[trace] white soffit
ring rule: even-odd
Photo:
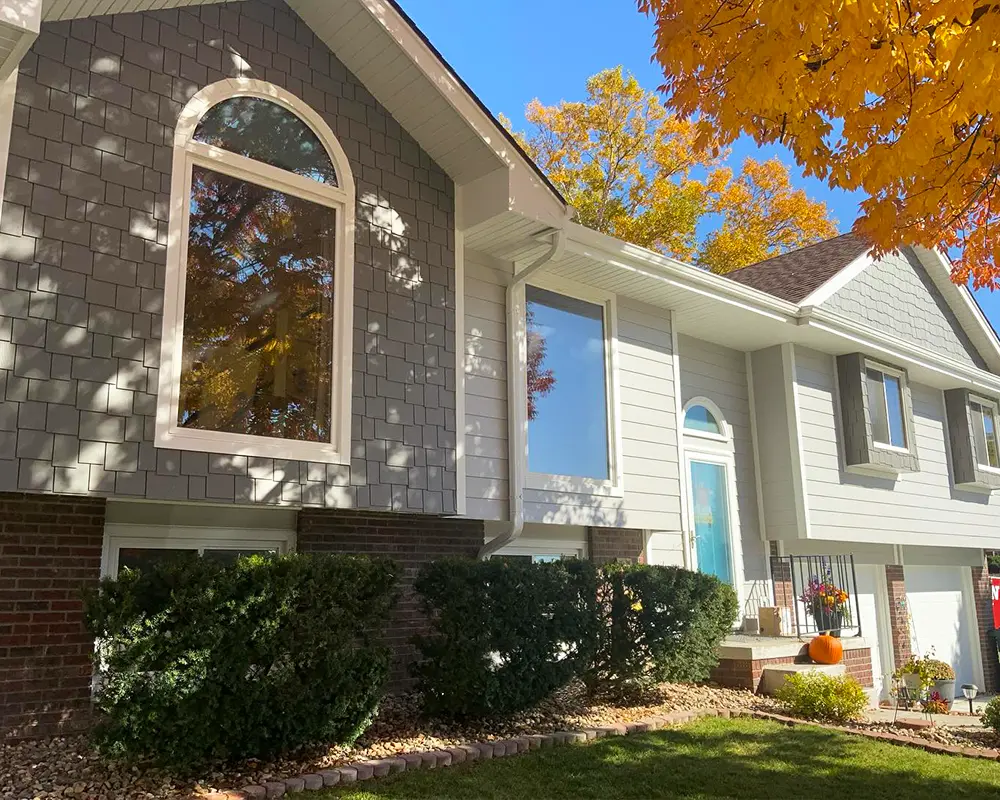
[[[42,17],[42,0],[0,0],[0,81],[6,79],[11,73],[37,37]]]

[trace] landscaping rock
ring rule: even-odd
[[[306,789],[318,779],[305,776],[319,775],[326,787],[357,780],[355,762],[401,759],[407,769],[420,767],[422,762],[411,754],[432,751],[447,752],[450,763],[459,763],[452,751],[463,747],[467,760],[493,756],[493,742],[515,740],[511,755],[534,747],[551,747],[555,742],[549,734],[562,731],[596,731],[595,736],[625,731],[624,725],[697,709],[774,709],[774,702],[745,691],[703,685],[664,684],[640,704],[591,703],[578,683],[559,691],[538,706],[498,722],[461,723],[423,718],[416,695],[389,697],[382,702],[377,719],[353,747],[332,746],[269,762],[249,761],[221,770],[208,770],[182,776],[151,768],[131,768],[104,762],[83,737],[61,737],[0,744],[0,798],[40,800],[184,800],[240,789],[249,800],[265,800],[295,791],[298,778]],[[288,779],[294,779],[291,791],[285,786]],[[1000,742],[992,741],[989,746],[997,749]],[[979,746],[964,741],[961,746]],[[500,746],[504,756],[509,747]]]

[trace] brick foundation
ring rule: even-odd
[[[889,614],[894,662],[897,667],[903,666],[912,654],[912,651],[904,575],[904,569],[902,565],[886,565],[885,569],[889,606]]]
[[[711,672],[711,680],[725,687],[748,689],[755,692],[759,690],[762,676],[765,668],[774,665],[798,663],[811,663],[807,651],[807,645],[803,645],[802,649],[798,655],[763,659],[721,659],[718,666]],[[874,687],[870,647],[848,649],[845,647],[843,659],[847,674],[855,678],[863,687]]]
[[[81,590],[99,581],[106,501],[96,498],[0,493],[0,738],[56,734],[82,728],[89,722],[93,642],[84,629]]]
[[[997,646],[992,634],[993,626],[989,569],[984,565],[980,567],[971,567],[976,608],[979,645],[981,649],[986,693],[1000,691],[1000,663],[998,663]]]
[[[615,561],[626,561],[632,563],[645,563],[644,539],[643,532],[639,530],[615,528],[602,528],[594,527],[588,529],[588,550],[589,558],[595,565],[600,566]]]
[[[391,678],[393,688],[405,688],[411,682],[406,668],[417,654],[410,639],[426,627],[411,586],[419,569],[426,562],[450,556],[475,558],[484,541],[484,527],[481,521],[425,516],[353,511],[303,510],[298,514],[298,534],[297,547],[300,552],[329,552],[352,553],[393,558],[400,566],[401,595],[386,632],[386,640],[393,652],[393,666]]]

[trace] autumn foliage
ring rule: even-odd
[[[834,0],[639,0],[638,7],[656,21],[655,58],[662,67],[668,107],[696,127],[698,143],[723,147],[745,134],[760,144],[785,143],[806,173],[824,179],[832,186],[866,193],[857,227],[885,251],[903,243],[945,247],[959,255],[953,277],[960,282],[972,278],[977,286],[1000,285],[1000,242],[994,234],[1000,219],[1000,200],[993,202],[1000,176],[1000,126],[996,114],[1000,5],[978,0],[868,0],[864,2]]]
[[[837,234],[824,206],[791,187],[787,168],[776,159],[760,163],[748,158],[737,175],[723,162],[715,139],[702,137],[702,127],[667,109],[656,92],[648,91],[619,67],[601,72],[588,80],[586,100],[546,106],[534,99],[524,113],[532,129],[519,136],[521,143],[573,206],[579,223],[629,242],[724,272]],[[710,214],[713,233],[700,236],[699,225]]]

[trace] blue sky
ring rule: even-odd
[[[649,20],[637,12],[633,0],[576,0],[570,5],[564,0],[505,0],[500,14],[495,7],[473,5],[457,0],[399,0],[407,13],[493,113],[505,113],[519,130],[526,127],[523,112],[525,104],[537,96],[544,104],[583,99],[586,79],[602,69],[622,65],[645,86],[652,89],[662,83],[662,73],[651,61],[653,28]],[[849,229],[857,214],[860,195],[830,189],[819,180],[804,178],[783,147],[758,148],[752,141],[738,141],[732,149],[731,164],[737,167],[748,154],[762,160],[776,155],[790,166],[795,184],[805,189],[810,196],[825,201],[844,232]],[[975,295],[995,328],[1000,327],[1000,295],[981,290]],[[470,8],[481,8],[481,14],[470,13]]]

